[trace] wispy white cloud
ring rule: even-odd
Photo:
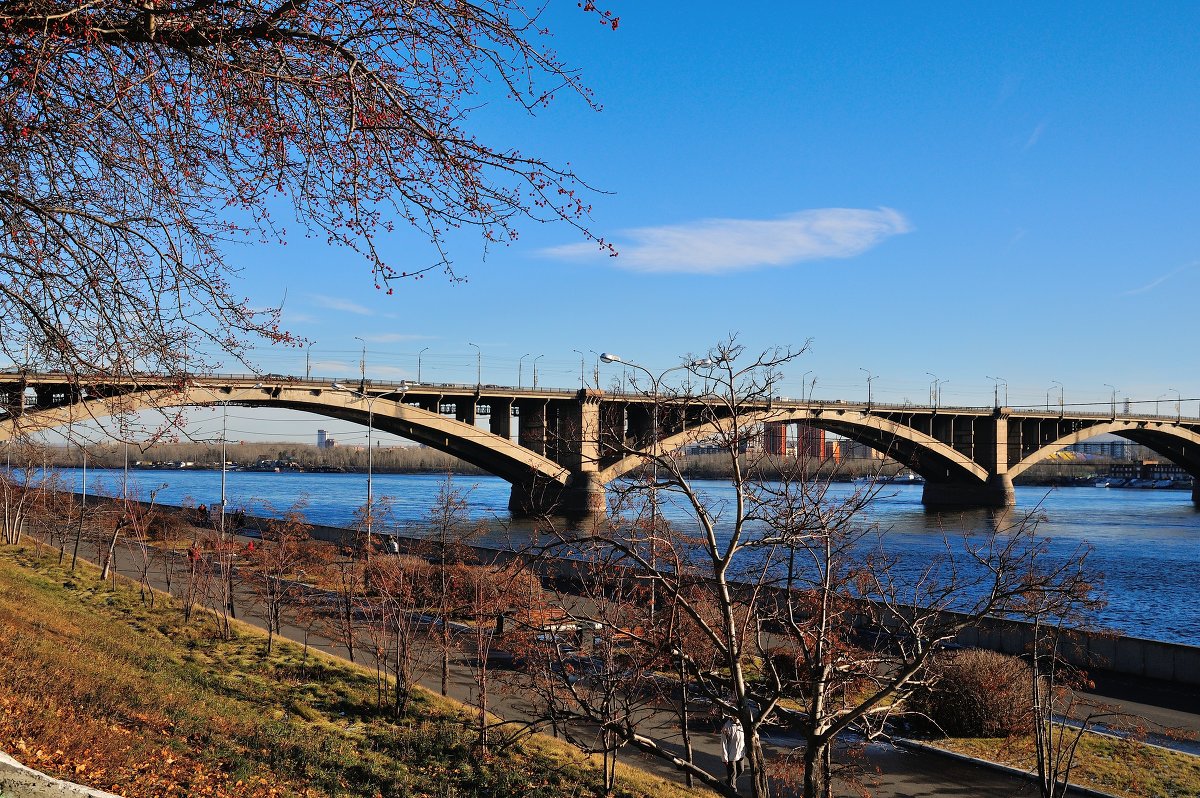
[[[1046,130],[1047,123],[1044,119],[1036,126],[1025,142],[1021,152],[1027,152],[1036,145]]]
[[[363,336],[367,342],[374,343],[395,343],[408,341],[429,340],[435,338],[435,336],[420,334],[390,333],[385,333],[381,334]]]
[[[1184,271],[1191,269],[1200,264],[1200,262],[1192,262],[1179,267],[1150,281],[1142,286],[1124,291],[1122,295],[1133,295],[1145,293],[1150,291]]]
[[[312,299],[316,304],[329,309],[365,316],[371,316],[375,314],[371,309],[344,298],[321,295],[312,295]]]
[[[314,372],[330,374],[345,373],[352,369],[357,371],[358,367],[358,363],[349,363],[339,360],[321,359],[323,360],[315,360],[311,363],[311,367]]]
[[[769,266],[783,266],[811,260],[853,257],[873,247],[890,236],[908,232],[913,228],[903,215],[891,208],[867,209],[827,208],[801,211],[771,220],[735,219],[707,219],[683,224],[636,228],[619,233],[612,241],[620,254],[609,262],[634,271],[710,274],[719,274]],[[548,257],[575,260],[594,260],[605,256],[594,245],[581,243],[543,249],[541,254]]]
[[[372,374],[383,377],[405,378],[409,376],[409,370],[402,368],[383,365],[371,366],[370,370]]]

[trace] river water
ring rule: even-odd
[[[1017,513],[1039,508],[1041,533],[1051,539],[1052,551],[1067,555],[1083,541],[1094,547],[1088,561],[1104,575],[1103,592],[1109,604],[1097,620],[1103,626],[1126,635],[1200,646],[1200,518],[1187,491],[1017,487]],[[315,524],[347,526],[365,499],[366,478],[364,474],[228,472],[227,479],[228,506],[256,514],[274,514],[302,501],[304,515]],[[888,485],[870,507],[869,516],[884,532],[885,547],[916,567],[944,550],[946,540],[988,532],[997,522],[996,513],[978,511],[956,514],[932,514],[923,510],[920,485]],[[153,491],[162,504],[219,504],[221,474],[216,471],[130,470],[129,495],[147,500]],[[377,474],[374,478],[374,494],[393,498],[396,523],[402,528],[422,522],[446,477],[438,474]],[[507,510],[509,483],[491,476],[456,476],[453,485],[467,495],[471,516],[520,535],[520,524],[512,524]],[[88,494],[120,495],[122,472],[88,470]],[[698,481],[696,485],[718,503],[730,496],[729,487],[718,481]],[[81,472],[67,468],[62,476],[78,488]],[[663,514],[680,522],[687,517],[668,504]],[[836,484],[831,493],[844,496],[854,487]]]

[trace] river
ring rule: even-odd
[[[1090,563],[1104,573],[1103,592],[1109,604],[1097,619],[1100,624],[1121,634],[1200,646],[1200,518],[1187,491],[1017,487],[1017,513],[1041,506],[1040,532],[1052,540],[1052,550],[1065,554],[1084,541],[1093,547]],[[347,526],[365,498],[365,474],[229,472],[227,476],[228,506],[256,514],[279,512],[299,501],[304,503],[304,515],[315,524]],[[920,563],[944,549],[944,537],[985,533],[995,522],[995,514],[984,510],[950,515],[927,513],[922,506],[920,485],[888,485],[870,507],[870,518],[883,530],[886,547],[910,563]],[[220,473],[216,471],[130,470],[130,495],[145,499],[156,490],[158,503],[220,503]],[[396,522],[402,527],[416,525],[425,517],[445,477],[438,474],[377,474],[374,478],[374,493],[393,498]],[[494,522],[495,529],[521,529],[512,523],[507,510],[509,483],[491,476],[457,476],[454,485],[467,494],[471,517]],[[88,471],[88,494],[119,495],[121,487],[121,471]],[[716,480],[696,483],[717,502],[730,495],[728,486]],[[63,478],[79,487],[80,470],[64,469]],[[668,504],[664,514],[679,521],[686,517]],[[854,487],[835,484],[832,493],[842,496]]]

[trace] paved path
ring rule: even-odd
[[[938,796],[978,796],[982,798],[1007,798],[1036,795],[1036,791],[1030,782],[980,767],[933,755],[908,751],[885,744],[872,744],[867,750],[863,779],[871,794],[880,798],[934,798]],[[724,772],[719,760],[719,743],[717,734],[694,730],[692,736],[696,761],[714,774]],[[521,697],[489,686],[492,712],[507,719],[528,719],[530,714]],[[449,696],[465,704],[474,705],[477,687],[469,667],[457,663],[452,666]],[[635,751],[622,750],[620,760],[670,779],[682,781],[682,775],[661,760]],[[236,601],[238,618],[262,629],[266,624],[255,614],[249,594],[243,589],[238,591]],[[767,741],[767,757],[789,755],[799,742],[778,733]],[[115,566],[117,572],[137,580],[135,558],[127,547],[119,546]],[[345,648],[308,633],[309,646],[346,659]],[[151,584],[162,591],[166,586],[163,558],[159,556],[150,574]],[[440,671],[430,666],[419,682],[434,693],[440,690]],[[297,642],[304,642],[305,631],[286,622],[281,635]],[[172,582],[177,590],[180,586],[184,563],[180,562]]]

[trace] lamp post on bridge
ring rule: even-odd
[[[577,349],[573,349],[574,352],[580,355],[581,371],[580,369],[581,389],[586,388],[585,373],[585,356],[583,352]]]
[[[365,376],[366,354],[366,344],[365,339],[359,336],[354,336],[354,338],[362,343],[362,352],[360,362],[360,391],[365,391]]]
[[[315,343],[315,341],[310,341],[306,346],[306,380],[311,379],[311,351],[312,347]]]
[[[379,399],[399,393],[403,402],[403,397],[410,385],[402,381],[399,388],[384,392],[373,396],[350,389],[338,382],[333,382],[332,387],[336,390],[346,392],[366,403],[368,410],[368,458],[365,545],[366,559],[370,558],[372,534],[372,525],[374,513],[373,498],[373,442],[372,438],[373,424],[373,405]]]
[[[518,389],[522,389],[522,375],[523,361],[525,358],[530,356],[530,353],[526,353],[519,358],[518,367]]]
[[[594,363],[593,379],[596,389],[600,389],[599,369],[600,361],[599,359],[600,353],[593,349],[587,350],[598,357]]]
[[[476,344],[468,341],[468,345],[476,348],[477,356],[477,382],[476,384],[477,390],[482,387],[481,374],[481,348]]]
[[[1000,383],[1004,384],[1006,389],[1004,406],[1008,407],[1008,383],[1004,378],[985,375],[985,378],[990,379],[994,381],[994,406],[998,409],[1000,406],[998,398],[998,387]]]
[[[804,372],[801,379],[801,402],[804,403],[805,401],[805,397],[806,377],[813,371],[809,370]]]
[[[940,381],[936,374],[927,371],[926,374],[934,378],[930,385],[929,394],[929,401],[931,406],[935,409],[937,408],[937,386]]]
[[[877,377],[867,369],[859,366],[859,370],[864,371],[867,375],[867,388],[868,392],[867,403],[867,412],[870,413],[872,408],[872,381]]]
[[[1181,423],[1181,393],[1176,389],[1172,388],[1168,388],[1168,392],[1172,392],[1176,393],[1176,401],[1177,423]]]
[[[717,363],[707,358],[693,360],[667,369],[656,376],[647,368],[635,362],[626,360],[613,353],[604,352],[599,355],[601,361],[605,363],[618,363],[644,372],[651,379],[652,412],[651,447],[652,480],[650,488],[651,514],[649,565],[653,572],[656,568],[655,537],[657,533],[657,499],[658,459],[661,455],[661,445],[659,431],[659,397],[661,381],[671,372],[684,369],[712,368]],[[649,610],[651,619],[655,618],[656,600],[656,584],[652,578],[651,585]]]
[[[533,359],[532,366],[532,386],[535,390],[538,386],[538,382],[537,361],[544,357],[544,354],[540,354]]]
[[[1065,405],[1063,384],[1061,382],[1054,380],[1052,382],[1052,386],[1056,385],[1059,389],[1060,418],[1065,415]]]
[[[423,353],[431,347],[425,347],[420,350],[418,354],[417,373],[417,382],[419,385],[422,381],[421,375],[422,359]]]
[[[1111,388],[1111,416],[1113,420],[1115,420],[1116,412],[1116,402],[1117,388],[1110,384],[1105,383],[1104,386]]]

